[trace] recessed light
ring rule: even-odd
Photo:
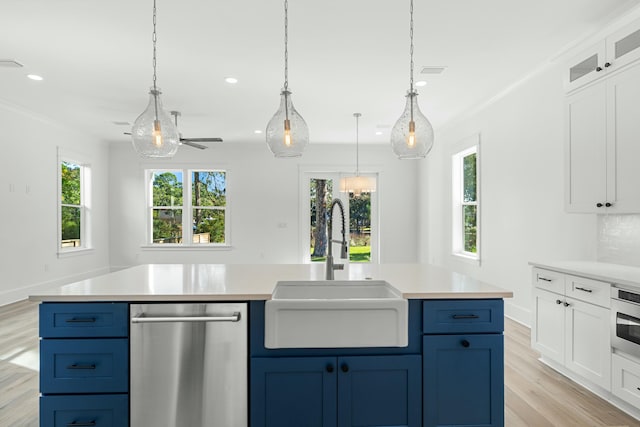
[[[415,84],[415,86],[420,87],[426,86],[427,84],[427,82],[422,80],[423,81],[417,81]]]
[[[259,130],[254,130],[254,134],[262,134],[263,131],[258,129]]]
[[[236,84],[238,81],[238,79],[233,77],[226,77],[224,81],[230,84]]]
[[[376,131],[375,134],[377,135],[381,135],[384,133],[381,131]]]
[[[28,74],[27,77],[32,80],[37,81],[42,81],[43,79],[44,78],[38,75],[32,74]]]

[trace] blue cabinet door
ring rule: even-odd
[[[337,369],[335,357],[287,357],[283,358],[251,358],[250,417],[252,427],[335,427],[337,418],[336,405]]]
[[[503,352],[503,334],[461,334],[459,335],[427,335],[423,337],[423,366],[424,382],[423,395],[424,427],[439,426],[485,426],[500,427],[504,425],[504,375]]]
[[[422,415],[421,399],[422,377],[421,357],[417,355],[404,355],[400,356],[339,357],[338,362],[338,427],[375,426],[420,427]]]

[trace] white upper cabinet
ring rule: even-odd
[[[640,102],[640,63],[611,74],[600,81],[573,93],[567,97],[565,152],[565,208],[567,212],[592,213],[640,213],[640,192],[637,179],[637,160],[640,156],[640,121],[638,113]]]
[[[572,91],[625,66],[640,58],[640,19],[622,28],[570,60],[567,66],[564,79],[567,92]]]

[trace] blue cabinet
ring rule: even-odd
[[[504,425],[504,375],[503,300],[440,300],[438,301],[425,301],[423,307],[424,328],[423,347],[423,411],[424,427],[449,426],[486,426],[499,427]]]
[[[40,393],[40,427],[94,426],[99,427],[127,427],[129,423],[129,351],[128,328],[128,303],[42,303],[40,307]]]
[[[295,357],[253,358],[251,362],[251,426],[256,427],[305,427],[397,426],[417,427],[421,425],[421,387],[422,383],[421,368],[421,357],[417,355],[386,355],[382,356]]]

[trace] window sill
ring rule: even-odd
[[[65,258],[86,255],[88,255],[94,252],[94,248],[76,248],[72,249],[62,250],[59,249],[57,254],[58,258]]]
[[[158,244],[156,245],[142,245],[141,248],[144,251],[170,251],[174,250],[185,251],[229,251],[233,249],[233,247],[229,245],[207,245],[203,244],[199,245]]]
[[[476,265],[480,266],[480,259],[478,256],[470,255],[466,253],[453,253],[452,256],[455,259],[457,259],[469,264]]]

